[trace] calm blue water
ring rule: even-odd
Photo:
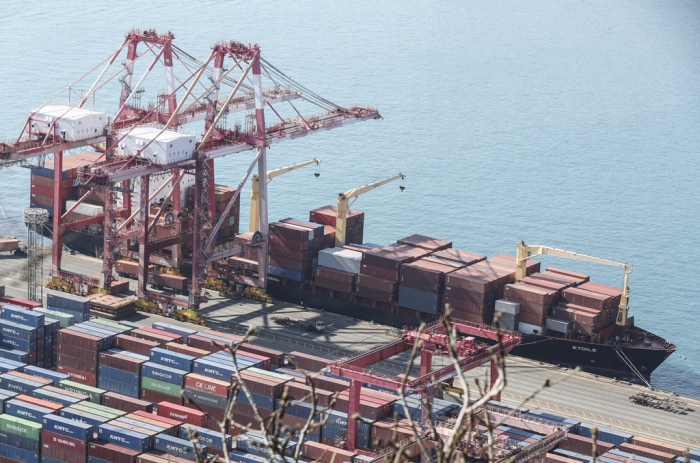
[[[132,26],[175,31],[177,45],[203,59],[217,39],[260,43],[266,58],[296,79],[338,104],[364,103],[377,106],[385,118],[273,147],[268,157],[270,168],[318,157],[323,160],[318,180],[308,168],[275,180],[271,185],[270,218],[304,217],[310,209],[333,202],[338,192],[401,172],[408,174],[402,194],[395,183],[360,198],[355,207],[366,212],[366,240],[387,244],[407,234],[419,233],[452,240],[458,248],[490,255],[514,251],[517,240],[549,245],[634,264],[632,310],[638,324],[672,340],[693,363],[700,367],[697,247],[700,203],[698,148],[700,140],[700,4],[694,1],[602,0],[567,2],[505,0],[500,2],[394,1],[373,2],[197,1],[110,2],[74,1],[61,5],[45,0],[3,2],[3,25],[0,29],[0,139],[17,136],[31,107],[39,106],[114,50]],[[17,168],[0,171],[0,202],[20,229],[19,213],[29,202],[29,171]],[[700,378],[675,355],[653,374],[653,385],[700,397]],[[547,258],[546,263],[593,274],[596,281],[620,286],[621,270]],[[237,185],[250,153],[217,161],[217,182]],[[153,83],[151,94],[165,89]]]

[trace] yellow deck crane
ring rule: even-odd
[[[258,206],[259,196],[259,175],[253,175],[251,183],[250,225],[249,226],[249,232],[253,233],[259,230],[259,210]],[[314,159],[273,170],[267,172],[267,179],[268,183],[278,176],[285,174],[306,166],[313,164],[318,165],[321,161],[315,158]]]
[[[335,247],[345,246],[347,213],[349,208],[357,199],[361,195],[393,181],[399,179],[403,180],[406,176],[400,172],[398,175],[382,180],[371,183],[339,194],[338,197],[336,221]],[[400,188],[402,192],[405,188],[401,186]],[[353,202],[349,202],[352,198]]]
[[[519,281],[526,276],[526,260],[542,255],[549,255],[590,262],[620,267],[624,269],[623,293],[621,299],[616,323],[620,326],[626,326],[629,307],[629,276],[632,272],[632,266],[625,263],[621,263],[577,253],[545,246],[535,245],[526,245],[522,240],[517,244],[516,269],[515,280]]]

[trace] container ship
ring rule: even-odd
[[[635,325],[634,317],[629,317],[623,326],[616,323],[623,290],[590,281],[590,276],[557,268],[542,269],[540,262],[528,261],[525,277],[516,282],[516,256],[502,254],[490,258],[453,247],[452,242],[418,235],[407,236],[388,246],[364,242],[364,213],[348,209],[344,233],[344,246],[336,240],[337,207],[327,206],[309,212],[308,220],[288,218],[269,224],[268,293],[280,300],[400,328],[438,320],[449,305],[453,318],[476,324],[492,324],[497,313],[501,329],[522,332],[524,341],[511,353],[518,356],[636,382],[649,380],[652,372],[677,349],[673,343]],[[217,289],[228,286],[255,285],[259,266],[251,246],[253,233],[239,233],[240,197],[217,237],[217,244],[231,243],[244,246],[244,254],[213,263],[212,277]],[[189,286],[188,257],[192,250],[183,244],[178,268],[157,265],[149,271],[149,284],[186,295]],[[47,208],[53,215],[53,166],[48,161],[45,166],[32,172],[31,206]],[[64,245],[83,254],[100,256],[102,251],[102,228],[98,225],[72,231],[66,237]],[[115,262],[115,269],[121,278],[136,275],[135,242],[119,250],[122,257]],[[76,175],[77,166],[90,164],[99,154],[82,153],[64,158],[64,180]],[[216,193],[217,214],[223,210],[236,189],[217,184]],[[97,193],[81,204],[81,214],[101,213],[103,199]],[[66,181],[67,190],[63,192],[62,205],[64,209],[86,192]],[[187,214],[193,198],[191,185],[182,181],[182,214]],[[156,201],[152,206],[152,214],[156,214],[158,207],[168,207]],[[165,250],[161,257],[167,260],[175,251]],[[151,180],[151,189],[159,187],[157,181]]]

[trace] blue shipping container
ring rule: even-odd
[[[215,449],[223,451],[224,447],[228,450],[232,450],[232,443],[233,437],[227,434],[223,438],[220,431],[216,431],[192,425],[186,424],[179,427],[179,438],[190,440],[195,430],[199,438],[199,442],[205,445],[209,448]]]
[[[99,438],[115,445],[123,447],[140,452],[144,452],[150,449],[150,439],[147,435],[131,431],[107,424],[101,424],[98,428],[98,434]]]
[[[127,396],[135,399],[139,399],[139,386],[131,384],[125,383],[110,379],[102,377],[98,378],[98,387],[107,391],[113,392]]]
[[[310,279],[309,276],[309,272],[301,272],[272,265],[268,265],[268,274],[280,278],[284,278],[295,281],[299,282]]]
[[[7,348],[31,353],[36,351],[36,341],[29,341],[8,337],[3,335],[0,339],[0,345],[1,345]]]
[[[40,458],[38,453],[13,447],[6,444],[0,444],[0,455],[7,458],[25,463],[39,463]]]
[[[230,381],[231,377],[235,374],[235,370],[231,367],[223,365],[219,363],[202,359],[198,359],[194,361],[193,372],[202,375],[226,381]]]
[[[121,370],[111,367],[100,365],[98,368],[98,379],[107,379],[124,383],[134,386],[140,386],[140,378],[138,373],[132,373]]]
[[[73,322],[77,324],[78,323],[82,323],[89,320],[90,314],[85,314],[60,307],[51,306],[49,305],[47,309],[60,312],[73,317]],[[75,325],[70,325],[73,326]]]
[[[1,318],[10,321],[33,327],[40,327],[45,325],[45,318],[44,314],[38,313],[22,308],[4,308],[2,312]]]
[[[16,435],[11,433],[0,432],[0,443],[25,450],[35,452],[39,452],[41,444],[40,440],[34,440],[30,438],[23,436]]]
[[[44,416],[42,420],[42,429],[61,435],[77,439],[81,441],[91,441],[93,437],[94,428],[91,424],[71,419],[61,416],[49,414]]]
[[[184,385],[185,375],[190,372],[188,371],[169,367],[152,362],[147,362],[142,365],[141,373],[143,377],[154,379],[181,386]]]
[[[0,335],[32,342],[36,342],[37,338],[37,328],[29,325],[25,325],[8,320],[0,320]]]
[[[0,358],[1,358],[27,364],[29,360],[29,352],[23,351],[1,347],[0,348]]]
[[[175,352],[160,348],[154,348],[150,350],[150,361],[159,364],[190,372],[192,371],[193,363],[196,357]]]
[[[154,446],[155,449],[166,453],[170,455],[176,456],[197,462],[197,451],[201,451],[205,455],[208,450],[206,446],[201,446],[196,450],[192,443],[188,440],[183,439],[165,434],[160,434],[155,437]]]
[[[57,307],[59,308],[68,309],[75,312],[79,312],[85,314],[89,314],[89,300],[85,298],[67,293],[53,292],[49,292],[47,298],[47,306]]]
[[[41,387],[43,387],[43,384],[25,379],[9,375],[10,374],[0,374],[0,388],[6,389],[12,391],[19,392],[31,396],[32,391]]]
[[[10,399],[5,404],[5,413],[9,415],[37,423],[41,423],[44,415],[53,413],[53,410],[48,408],[43,407],[32,404],[15,399]]]
[[[0,361],[0,373],[7,373],[11,371],[15,371],[22,372],[22,368],[6,363],[1,360]]]
[[[79,422],[91,425],[93,429],[93,432],[98,432],[98,426],[106,422],[110,420],[109,419],[79,410],[74,409],[70,408],[64,408],[59,411],[60,416]]]
[[[58,387],[59,382],[62,380],[70,380],[70,375],[57,372],[43,368],[31,365],[24,368],[24,372],[33,376],[54,381],[54,387]]]

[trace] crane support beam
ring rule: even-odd
[[[356,200],[361,195],[398,179],[404,179],[406,176],[400,172],[398,175],[359,187],[338,195],[338,200],[336,222],[336,234],[335,243],[336,247],[341,247],[345,245],[346,233],[346,226],[347,214],[350,204],[349,200]]]
[[[629,288],[629,276],[632,272],[632,266],[626,263],[622,263],[578,253],[540,245],[526,245],[522,240],[517,244],[516,267],[516,273],[515,278],[517,282],[526,276],[526,260],[541,255],[548,255],[594,263],[619,267],[624,268],[623,293],[620,302],[616,323],[617,325],[625,327],[627,323],[630,293]]]
[[[259,217],[258,212],[259,204],[259,177],[256,173],[251,180],[251,195],[249,232],[253,233],[259,229]],[[268,183],[277,177],[314,163],[318,165],[320,163],[319,159],[314,158],[313,160],[306,161],[288,166],[273,170],[267,172],[267,179]]]

